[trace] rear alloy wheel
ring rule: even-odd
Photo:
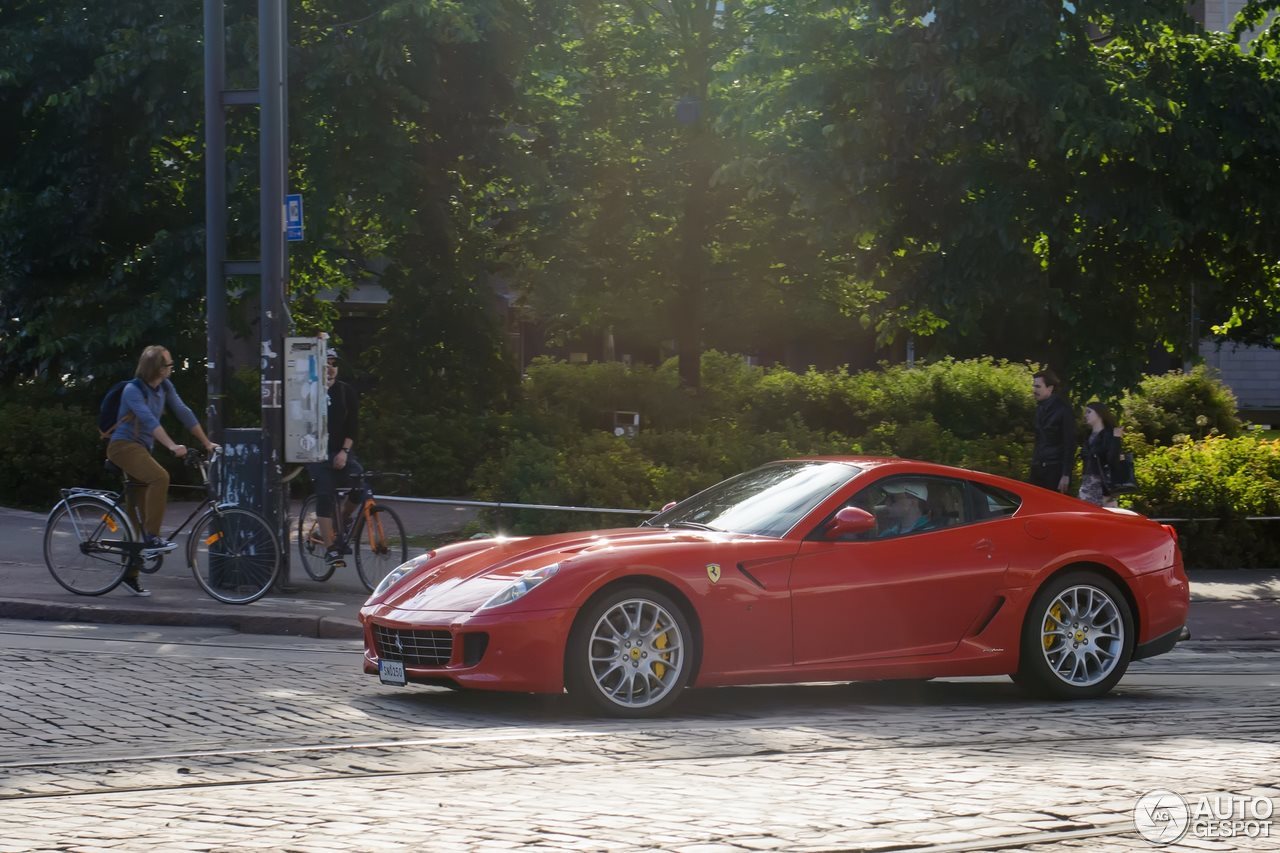
[[[569,636],[566,660],[566,683],[571,695],[612,716],[639,717],[657,715],[675,703],[689,680],[693,666],[693,635],[682,608],[667,596],[642,586],[616,590],[591,604],[580,613]]]
[[[1133,618],[1128,602],[1113,582],[1093,571],[1075,571],[1052,578],[1036,595],[1028,611],[1022,637],[1020,666],[1015,681],[1033,691],[1052,698],[1092,698],[1108,693],[1124,674],[1131,659],[1135,640]]]

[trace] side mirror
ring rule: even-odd
[[[829,539],[845,535],[862,533],[875,529],[877,522],[875,516],[866,510],[856,507],[848,506],[839,510],[826,528],[825,534]]]

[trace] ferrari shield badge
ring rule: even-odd
[[[721,569],[720,564],[712,563],[706,565],[707,576],[713,584],[718,583],[721,575]]]

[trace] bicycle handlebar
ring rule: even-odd
[[[211,453],[208,453],[204,450],[188,446],[186,455],[183,459],[185,465],[195,467],[205,462],[210,462],[223,453],[221,446],[216,449]]]

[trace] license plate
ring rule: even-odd
[[[379,678],[382,683],[400,686],[406,686],[406,681],[405,672],[403,662],[395,661],[379,660]]]

